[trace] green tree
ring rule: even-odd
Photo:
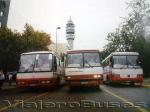
[[[27,24],[25,26],[25,29],[23,33],[22,34],[22,42],[24,46],[23,45],[23,50],[24,52],[31,51],[46,50],[48,50],[47,46],[51,44],[50,38],[51,39],[50,35],[47,34],[47,33],[40,31],[35,31],[32,26],[31,26]]]
[[[51,39],[50,35],[42,31],[35,31],[32,26],[31,26],[27,24],[25,25],[25,29],[22,34],[16,31],[12,31],[11,29],[3,27],[4,28],[0,28],[0,67],[4,69],[4,71],[18,70],[16,69],[18,69],[20,54],[24,52],[32,51],[47,50],[48,50],[48,45],[52,44],[50,39]]]
[[[104,56],[111,53],[111,52],[118,51],[132,51],[139,52],[142,63],[143,63],[142,66],[144,70],[145,76],[150,76],[150,59],[149,61],[150,54],[150,50],[149,52],[150,46],[150,42],[148,39],[150,35],[147,36],[146,34],[149,33],[146,29],[148,27],[150,27],[150,6],[149,2],[146,2],[149,0],[132,0],[128,5],[132,10],[130,14],[129,12],[129,15],[120,26],[121,27],[117,28],[115,32],[109,33],[107,37],[108,43],[104,48],[103,55]]]

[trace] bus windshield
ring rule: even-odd
[[[83,58],[81,53],[76,53],[78,54],[68,54],[67,57],[67,67],[82,67],[83,65]]]
[[[92,67],[101,66],[100,62],[100,58],[99,53],[77,53],[75,54],[68,54],[67,57],[67,67]]]
[[[84,65],[85,67],[89,67],[92,66],[90,67],[96,66],[100,66],[100,62],[99,53],[84,53]]]
[[[127,63],[128,67],[140,67],[140,65],[139,61],[138,56],[127,56]]]
[[[126,67],[133,68],[139,68],[140,66],[138,60],[138,56],[134,56],[130,55],[131,56],[113,56],[113,68],[128,68]]]
[[[23,55],[21,56],[20,65],[19,72],[26,72],[41,71],[51,71],[52,67],[52,55],[50,54],[26,54],[28,55]]]
[[[38,54],[37,57],[34,69],[34,71],[51,71],[52,67],[52,55],[50,54]]]
[[[34,67],[35,57],[37,55],[22,55],[20,61],[20,65],[19,72],[32,72]]]

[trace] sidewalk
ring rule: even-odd
[[[2,90],[11,89],[12,89],[16,88],[16,84],[17,83],[13,82],[11,84],[10,86],[8,82],[4,82],[2,88]]]
[[[144,78],[143,86],[146,87],[150,88],[150,78]]]
[[[150,78],[144,78],[144,84],[149,84],[150,86]]]

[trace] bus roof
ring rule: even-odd
[[[68,50],[67,53],[84,53],[87,52],[85,53],[89,52],[87,53],[99,52],[99,50]]]
[[[119,56],[126,55],[139,55],[139,53],[137,52],[113,52],[103,60],[102,63],[104,62],[111,57],[115,55],[115,56],[118,55],[116,56],[121,55]]]
[[[22,55],[26,55],[33,54],[43,54],[50,53],[55,55],[59,57],[58,54],[52,51],[36,51],[32,52],[28,52],[20,54]]]
[[[139,55],[139,53],[137,52],[115,52],[111,53],[111,55]]]

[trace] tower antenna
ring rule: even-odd
[[[75,35],[75,26],[72,20],[71,21],[71,15],[69,19],[70,19],[67,23],[66,26],[66,38],[68,42],[68,48],[69,50],[73,50],[73,47]]]

